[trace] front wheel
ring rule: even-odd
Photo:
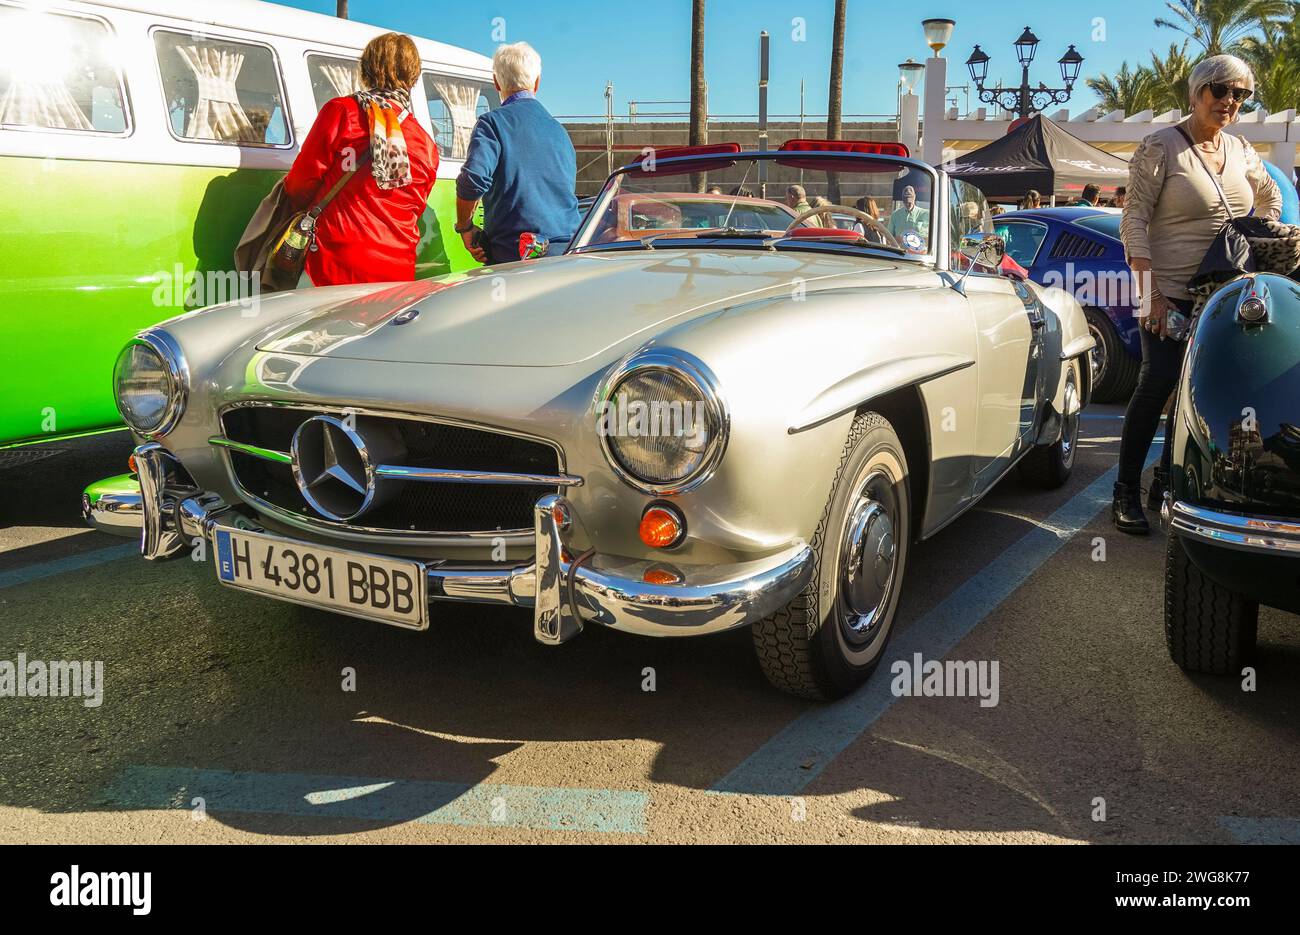
[[[906,460],[902,444],[890,423],[877,412],[860,413],[852,424],[826,506],[813,538],[814,572],[807,586],[787,606],[752,626],[753,643],[764,674],[777,688],[803,697],[826,700],[844,696],[866,680],[879,662],[892,627],[907,558],[910,535],[910,500]]]
[[[1078,364],[1070,361],[1063,396],[1063,409],[1061,434],[1057,441],[1049,445],[1036,446],[1026,453],[1019,466],[1020,478],[1033,485],[1047,489],[1059,488],[1066,483],[1072,471],[1078,440],[1080,417],[1080,399],[1078,385]]]
[[[1165,576],[1164,613],[1166,642],[1170,657],[1185,671],[1222,675],[1238,675],[1253,653],[1256,644],[1258,613],[1258,603],[1221,585],[1203,573],[1189,557],[1179,535],[1169,534]]]

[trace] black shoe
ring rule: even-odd
[[[1113,492],[1112,518],[1117,529],[1122,532],[1137,535],[1147,535],[1151,529],[1142,509],[1139,487],[1116,482]]]
[[[1159,511],[1163,504],[1164,496],[1168,487],[1168,476],[1166,471],[1159,467],[1155,467],[1152,483],[1147,491],[1147,508],[1153,511]]]

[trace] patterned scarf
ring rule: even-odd
[[[411,104],[409,92],[403,89],[375,89],[368,91],[358,91],[354,96],[367,113],[370,133],[372,174],[379,188],[387,190],[408,186],[412,181],[409,156],[401,125],[401,118],[410,111]]]

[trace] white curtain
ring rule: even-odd
[[[245,59],[242,53],[209,47],[191,46],[177,46],[177,51],[195,76],[198,87],[198,98],[185,132],[186,137],[231,142],[264,142],[254,128],[238,99],[236,81]]]
[[[93,126],[66,85],[62,80],[44,81],[27,80],[16,74],[12,82],[0,101],[0,123],[13,125],[60,129],[93,130]]]
[[[358,66],[348,66],[330,63],[320,63],[321,74],[327,79],[334,90],[336,97],[349,96],[362,89],[360,83]]]
[[[434,90],[444,102],[451,116],[453,124],[453,137],[450,158],[463,159],[467,152],[470,138],[476,119],[477,104],[481,92],[479,84],[467,82],[444,76],[433,76]]]

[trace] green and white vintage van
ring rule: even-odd
[[[124,342],[141,329],[188,310],[245,296],[251,287],[232,271],[234,247],[256,205],[290,166],[322,103],[356,89],[359,52],[381,28],[253,0],[113,0],[0,0],[0,385],[0,450],[114,428],[121,424],[110,389],[113,363]],[[441,151],[438,178],[422,221],[417,275],[424,278],[476,266],[454,231],[454,185],[476,117],[498,103],[488,57],[415,36],[424,64],[423,80],[413,89],[413,115],[433,135]]]

